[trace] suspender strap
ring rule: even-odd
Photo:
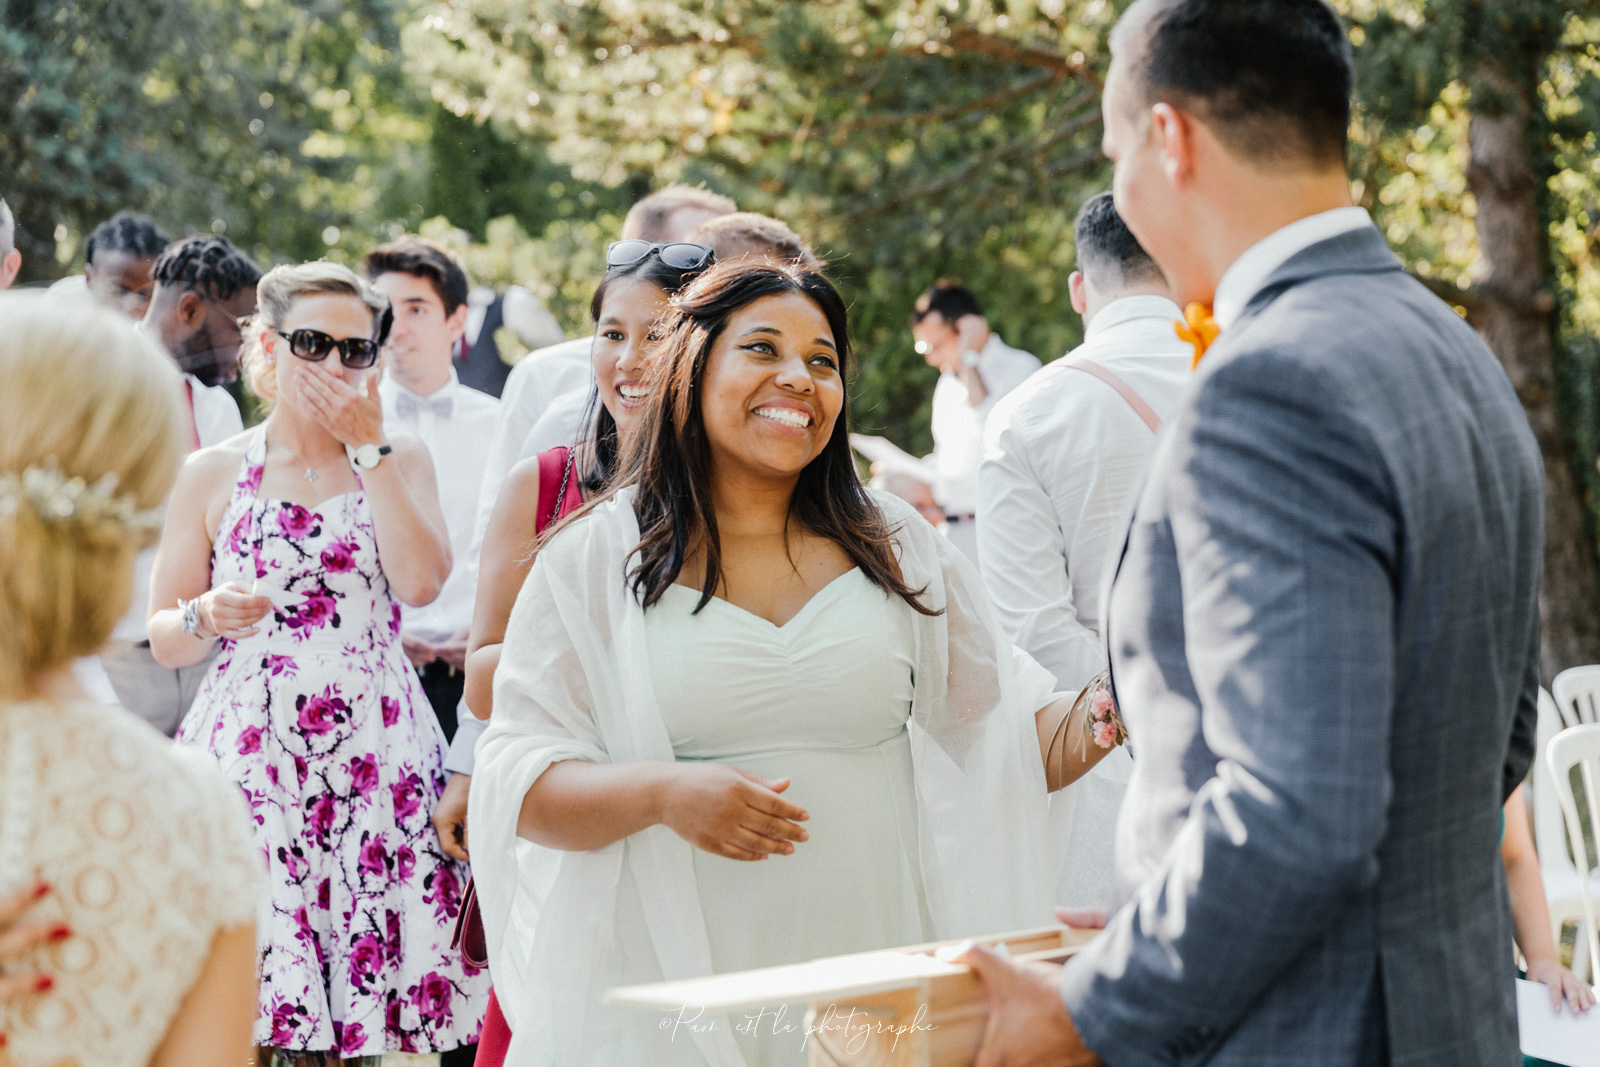
[[[1088,359],[1078,359],[1067,365],[1072,369],[1083,371],[1102,381],[1116,391],[1153,432],[1159,432],[1161,425],[1161,419],[1145,400],[1124,380],[1103,366]]]

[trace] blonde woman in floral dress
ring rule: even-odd
[[[306,1065],[454,1049],[475,1040],[487,998],[487,976],[469,969],[448,946],[466,873],[440,852],[429,818],[443,786],[443,736],[400,645],[400,603],[423,605],[435,597],[451,565],[430,457],[419,440],[384,435],[374,370],[387,304],[358,277],[336,264],[314,263],[270,271],[257,286],[260,312],[248,334],[245,365],[250,384],[275,404],[265,424],[191,458],[176,486],[152,582],[151,649],[165,665],[198,662],[220,640],[222,649],[177,739],[208,750],[246,794],[269,865],[271,904],[261,939],[261,996],[255,1039],[266,1062]]]

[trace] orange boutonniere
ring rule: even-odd
[[[1215,340],[1219,333],[1219,328],[1212,316],[1212,307],[1194,301],[1185,307],[1185,320],[1174,324],[1175,331],[1178,338],[1191,344],[1195,353],[1191,367],[1197,366],[1207,349]]]

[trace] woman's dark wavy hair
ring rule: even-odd
[[[701,411],[702,381],[712,350],[733,313],[764,297],[797,294],[814,301],[829,323],[848,397],[850,349],[846,308],[836,289],[823,275],[790,264],[744,261],[728,261],[704,274],[675,296],[662,325],[664,336],[651,362],[650,395],[619,482],[637,486],[634,504],[642,539],[634,551],[639,563],[629,576],[635,596],[646,609],[655,603],[678,576],[693,545],[704,547],[707,574],[696,612],[710,601],[723,578],[719,537],[710,486],[711,452]],[[823,450],[801,473],[790,504],[790,518],[837,544],[877,587],[901,597],[922,614],[938,614],[919,601],[925,590],[912,590],[904,581],[894,556],[891,530],[861,484],[849,444],[846,403]]]
[[[592,389],[579,424],[590,427],[588,439],[592,444],[586,467],[579,472],[580,486],[587,496],[603,491],[619,468],[619,438],[617,426],[610,412],[600,400],[597,383]],[[654,253],[635,263],[607,269],[593,296],[590,304],[591,320],[598,326],[606,293],[614,283],[627,279],[636,279],[658,286],[671,297],[707,268],[685,270],[669,266]]]

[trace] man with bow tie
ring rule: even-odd
[[[475,591],[468,559],[473,522],[499,400],[460,383],[451,356],[467,322],[469,282],[457,259],[442,246],[410,235],[370,252],[364,265],[373,285],[389,299],[394,318],[383,352],[385,372],[378,389],[388,423],[395,430],[414,434],[424,441],[433,457],[453,558],[451,573],[437,598],[423,608],[404,608],[401,639],[448,738],[455,736],[464,681],[465,650]]]
[[[993,997],[980,1066],[1031,1064],[1486,1067],[1518,1059],[1506,886],[1500,852],[1502,805],[1530,765],[1538,679],[1538,592],[1543,552],[1543,463],[1518,399],[1499,362],[1464,320],[1407,274],[1351,194],[1344,163],[1353,71],[1345,26],[1324,0],[1137,0],[1115,29],[1102,109],[1117,210],[1192,311],[1182,331],[1199,360],[1188,396],[1163,427],[1114,575],[1105,620],[1114,687],[1136,757],[1119,823],[1117,904],[1102,934],[1062,968],[1018,967],[980,949],[970,955]]]

